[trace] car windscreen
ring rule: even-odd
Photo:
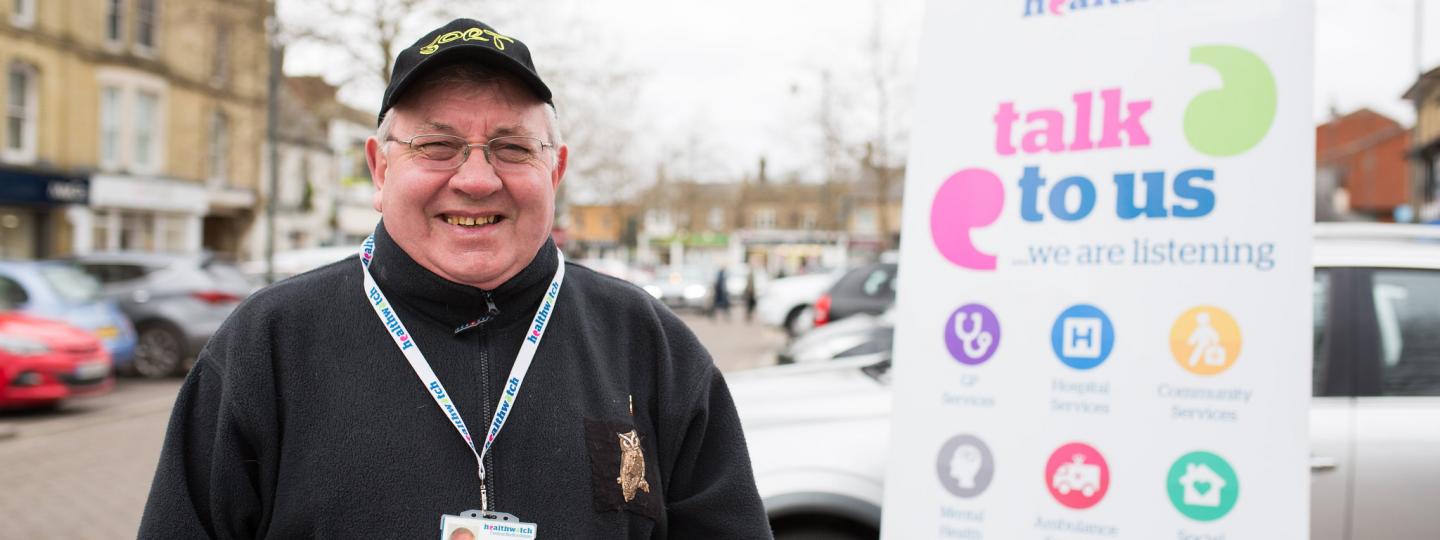
[[[79,303],[90,302],[98,299],[100,290],[100,282],[76,267],[63,265],[47,265],[40,268],[39,273],[57,294],[64,300],[71,303]]]

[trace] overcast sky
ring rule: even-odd
[[[640,108],[634,114],[651,144],[645,147],[652,160],[688,138],[700,138],[722,164],[717,177],[731,178],[753,169],[758,156],[767,155],[773,171],[814,170],[816,132],[812,119],[818,103],[820,72],[830,70],[855,109],[872,101],[864,79],[870,60],[866,52],[876,14],[875,0],[591,0],[568,2],[564,24],[546,24],[548,18],[509,16],[498,21],[481,13],[456,13],[483,19],[531,44],[543,76],[548,52],[558,48],[576,23],[588,26],[587,42],[641,75]],[[1425,1],[1424,27],[1432,36],[1424,46],[1422,65],[1432,68],[1440,63],[1440,1],[1429,0],[1316,0],[1315,119],[1323,122],[1332,106],[1343,112],[1367,106],[1410,125],[1414,111],[1400,97],[1415,78],[1415,2]],[[884,0],[881,15],[888,48],[898,53],[894,70],[904,90],[898,100],[911,102],[916,43],[923,14],[923,0]],[[325,74],[334,82],[340,77],[334,56],[297,46],[286,59],[290,74]],[[366,111],[377,107],[381,88],[356,84],[342,89],[342,97]],[[301,0],[281,0],[282,21],[314,16]],[[420,25],[403,39],[407,44],[428,28]],[[851,123],[853,130],[865,129],[870,115]]]

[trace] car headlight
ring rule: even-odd
[[[50,348],[42,342],[26,337],[10,334],[0,334],[0,349],[15,355],[35,355],[44,354],[50,352]]]
[[[643,290],[657,300],[662,298],[663,294],[662,290],[658,287],[653,285],[646,285],[642,287]]]
[[[703,298],[708,290],[704,285],[693,284],[686,287],[683,292],[685,298],[693,300]]]

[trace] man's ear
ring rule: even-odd
[[[556,163],[552,170],[552,190],[557,190],[563,179],[568,163],[568,146],[562,145],[557,151],[557,158]]]
[[[381,203],[382,199],[383,186],[385,182],[385,176],[388,170],[388,159],[382,151],[380,142],[375,137],[371,137],[366,140],[365,151],[367,163],[375,190],[372,196],[372,205],[377,212],[383,212]]]

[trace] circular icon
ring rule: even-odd
[[[1069,367],[1079,370],[1086,370],[1094,368],[1104,362],[1111,352],[1115,340],[1114,329],[1107,315],[1098,308],[1085,304],[1070,306],[1057,318],[1052,328],[1052,347],[1058,358]]]
[[[1179,512],[1192,519],[1199,521],[1212,521],[1227,515],[1238,500],[1239,482],[1236,473],[1224,459],[1210,452],[1195,451],[1181,457],[1170,467],[1166,487],[1171,503]]]
[[[953,358],[963,364],[976,365],[983,363],[992,357],[998,347],[1001,335],[998,317],[987,307],[980,304],[968,304],[956,310],[948,319],[944,333],[946,346]]]
[[[950,438],[941,447],[937,457],[936,470],[941,485],[950,493],[960,498],[972,498],[985,491],[993,478],[994,472],[993,456],[987,445],[974,435],[961,434]]]
[[[1086,509],[1100,502],[1108,490],[1110,479],[1108,465],[1102,455],[1094,448],[1084,443],[1072,442],[1057,449],[1050,457],[1047,463],[1045,473],[1045,483],[1052,496],[1064,506],[1076,509]]]
[[[1239,357],[1242,342],[1240,328],[1233,318],[1225,311],[1215,306],[1197,306],[1186,311],[1173,323],[1170,335],[1170,344],[1172,355],[1182,368],[1196,375],[1208,376],[1217,374],[1230,368]]]

